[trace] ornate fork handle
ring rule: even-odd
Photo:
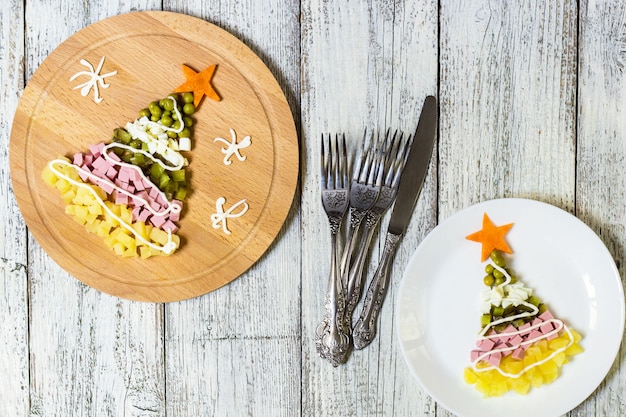
[[[351,326],[351,320],[353,312],[361,297],[364,281],[364,267],[371,241],[374,235],[375,227],[383,213],[368,212],[364,224],[363,236],[358,246],[356,255],[352,256],[353,263],[348,270],[344,271],[342,281],[347,284],[346,291],[346,310],[344,315],[348,326]]]
[[[375,228],[382,216],[395,199],[396,189],[389,186],[382,186],[378,199],[375,205],[366,214],[363,224],[364,226],[363,235],[359,244],[356,255],[353,255],[353,262],[349,270],[344,272],[343,282],[347,282],[346,297],[346,309],[345,316],[349,326],[350,325],[353,312],[361,297],[363,286],[365,282],[365,277],[363,273],[368,251],[375,231]]]
[[[354,327],[352,332],[354,349],[362,349],[371,343],[376,335],[377,329],[377,322],[379,313],[385,298],[390,278],[390,271],[395,253],[401,236],[390,233],[387,233],[383,253],[381,260],[368,289],[361,314],[359,319]]]
[[[345,327],[344,313],[345,305],[345,291],[339,275],[339,269],[337,252],[338,248],[337,243],[337,236],[341,222],[331,218],[331,264],[325,306],[326,312],[323,320],[318,326],[316,330],[316,344],[317,350],[321,357],[326,359],[335,367],[346,361],[350,343],[349,333]]]
[[[351,261],[351,257],[354,251],[357,240],[358,232],[361,225],[367,214],[372,206],[376,201],[379,191],[379,187],[373,188],[369,186],[357,183],[353,183],[351,189],[351,194],[358,204],[358,207],[354,206],[350,207],[349,214],[350,221],[344,249],[340,265],[340,273],[344,276],[350,268]],[[344,279],[344,286],[348,284]]]

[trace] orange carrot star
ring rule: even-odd
[[[481,262],[485,261],[493,250],[499,250],[503,252],[511,254],[512,251],[506,242],[504,237],[514,224],[512,223],[501,226],[495,226],[486,213],[484,213],[482,230],[466,236],[466,239],[478,242],[482,244]]]
[[[217,101],[221,100],[220,96],[216,92],[211,84],[211,80],[218,65],[212,65],[198,73],[183,63],[182,67],[184,75],[186,79],[185,83],[176,88],[173,92],[192,92],[194,96],[194,107],[197,107],[201,100],[205,95]]]

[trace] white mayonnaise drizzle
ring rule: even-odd
[[[224,146],[221,150],[225,155],[223,162],[226,165],[232,165],[231,157],[234,156],[240,161],[246,161],[246,155],[241,155],[240,150],[241,149],[251,146],[251,139],[249,135],[244,137],[241,142],[237,143],[237,136],[235,131],[231,127],[230,131],[231,135],[231,140],[230,142],[223,138],[219,137],[214,139],[214,142],[220,142],[224,143],[228,147],[224,148]]]
[[[231,233],[227,226],[227,219],[240,217],[247,212],[249,207],[245,199],[241,200],[232,206],[227,210],[225,212],[223,206],[226,201],[225,197],[219,197],[216,201],[216,213],[211,215],[212,224],[213,228],[221,228],[225,234],[230,235]],[[234,209],[243,204],[243,208],[237,213],[233,214]]]
[[[159,162],[166,170],[176,170],[180,169],[187,164],[187,161],[181,153],[169,146],[169,138],[165,132],[171,131],[179,134],[185,127],[183,117],[179,111],[176,99],[172,96],[167,97],[173,102],[174,110],[180,124],[178,128],[172,128],[150,120],[144,116],[132,122],[127,123],[125,128],[132,138],[139,140],[147,144],[149,153],[153,154],[157,153],[163,156],[164,159],[172,164],[172,166],[166,165],[159,161]]]
[[[487,332],[497,325],[514,321],[520,318],[535,316],[538,312],[538,308],[532,304],[524,301],[520,303],[518,299],[513,300],[505,296],[501,299],[502,303],[506,300],[517,305],[521,304],[533,309],[531,312],[525,312],[512,316],[503,318],[492,322],[483,328],[479,335],[478,340],[483,340],[493,338],[514,336],[529,332],[536,328],[540,327],[549,322],[556,324],[556,328],[549,332],[533,339],[527,339],[518,346],[506,347],[485,352],[477,357],[472,363],[473,370],[477,372],[484,372],[495,369],[502,375],[511,378],[518,378],[530,369],[547,362],[560,353],[564,351],[574,343],[574,338],[570,330],[562,320],[556,319],[547,320],[529,327],[523,330],[518,330],[510,332],[488,335]],[[504,371],[499,366],[477,367],[478,363],[494,353],[501,353],[515,350],[521,346],[529,345],[558,333],[564,329],[570,340],[567,345],[555,350],[547,357],[541,360],[528,365],[516,374],[509,373]],[[511,277],[505,269],[493,264],[494,268],[502,272],[505,277],[505,281],[496,287],[500,287],[500,293],[504,295],[504,287],[511,283]]]
[[[63,165],[71,167],[91,178],[101,180],[101,178],[63,159],[56,159],[48,162],[48,167],[56,176],[64,179],[74,186],[88,190],[93,195],[95,199],[102,208],[123,227],[134,235],[136,239],[148,246],[156,250],[162,251],[166,254],[171,254],[176,250],[177,246],[173,240],[171,231],[167,231],[168,239],[166,244],[162,246],[156,244],[146,239],[135,231],[131,225],[124,221],[111,210],[102,199],[90,185],[73,179],[68,176],[56,168],[55,164]],[[129,193],[114,184],[110,185],[119,192],[128,194]],[[134,198],[146,201],[135,196]]]

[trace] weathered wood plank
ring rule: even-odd
[[[162,306],[124,301],[98,292],[80,283],[59,268],[31,238],[29,243],[30,301],[31,415],[53,416],[70,414],[97,415],[164,416],[165,412],[165,400],[163,352],[163,325]],[[26,71],[28,79],[46,56],[59,44],[75,32],[88,24],[109,16],[135,9],[153,9],[161,6],[158,1],[109,2],[88,2],[72,1],[60,2],[39,0],[26,3]]]
[[[398,348],[394,316],[395,290],[409,257],[423,237],[436,223],[436,155],[409,228],[394,262],[391,287],[380,316],[379,333],[375,341],[364,350],[352,353],[347,363],[336,368],[318,357],[313,341],[315,329],[322,317],[329,265],[330,248],[327,221],[320,202],[319,187],[319,138],[322,133],[346,132],[352,151],[357,148],[364,128],[377,129],[396,128],[409,133],[414,132],[424,96],[437,93],[437,2],[421,2],[385,1],[340,3],[308,1],[303,3],[302,23],[303,97],[303,132],[305,151],[302,206],[303,220],[303,284],[302,288],[303,414],[307,416],[434,415],[433,402],[419,387],[409,374]],[[376,266],[382,240],[380,235],[369,266],[369,277]],[[386,228],[386,218],[381,224]]]
[[[541,2],[524,1],[516,2],[474,0],[470,1],[445,1],[441,3],[440,95],[441,99],[439,208],[441,221],[470,204],[490,199],[508,197],[526,197],[548,202],[571,212],[575,209],[576,120],[577,6],[575,1]],[[437,415],[450,415],[442,406],[438,406]]]
[[[202,297],[178,303],[171,303],[165,306],[167,394],[167,414],[178,417],[205,415],[234,416],[247,415],[296,416],[300,415],[300,285],[301,275],[300,220],[297,194],[292,210],[279,236],[266,253],[250,270],[228,285]],[[299,127],[300,72],[299,49],[299,3],[291,0],[273,0],[264,2],[216,1],[168,1],[163,5],[166,10],[182,12],[202,18],[223,28],[236,36],[255,51],[268,66],[283,88]]]
[[[19,1],[9,1],[0,3],[0,83],[0,151],[0,222],[3,226],[0,238],[0,304],[0,341],[0,374],[7,383],[1,385],[0,415],[26,416],[29,409],[28,331],[28,293],[26,264],[27,256],[27,240],[25,224],[19,213],[11,187],[8,156],[10,127],[19,96],[24,86],[23,69],[24,43],[24,12],[23,3]]]
[[[625,74],[626,54],[626,6],[620,2],[597,2],[581,1],[580,6],[580,23],[578,101],[577,180],[576,195],[576,214],[584,221],[601,237],[614,258],[623,278],[626,255],[624,244],[626,220],[624,213],[626,201],[626,187],[622,174],[626,168],[624,138],[626,134],[626,127],[623,122],[626,99],[626,78]],[[570,416],[605,415],[626,415],[626,402],[621,394],[626,388],[626,380],[623,364],[626,353],[623,344],[617,358],[606,379],[591,398],[571,413]]]
[[[575,150],[576,50],[577,10],[575,1],[539,3],[530,1],[510,2],[476,0],[472,1],[443,1],[441,9],[441,116],[440,219],[444,219],[462,207],[481,201],[501,197],[528,197],[554,204],[570,212],[574,211]]]

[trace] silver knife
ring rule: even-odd
[[[411,149],[401,176],[396,199],[388,226],[383,252],[377,269],[373,277],[367,292],[359,319],[353,329],[353,343],[355,349],[361,349],[370,344],[376,335],[378,316],[383,303],[390,280],[389,276],[394,257],[399,241],[405,232],[411,218],[413,210],[425,179],[436,137],[437,119],[437,103],[434,96],[426,96]]]

